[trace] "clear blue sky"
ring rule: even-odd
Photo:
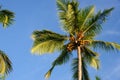
[[[13,70],[9,76],[8,75],[7,80],[45,80],[44,75],[46,72],[51,66],[52,61],[60,54],[57,52],[51,55],[45,55],[39,56],[33,55],[29,52],[32,46],[32,42],[31,35],[33,31],[37,29],[38,30],[48,29],[59,33],[63,33],[59,25],[59,20],[57,15],[57,11],[56,4],[55,0],[0,0],[0,5],[2,5],[2,9],[8,9],[14,12],[15,12],[15,16],[16,16],[14,24],[9,27],[9,28],[4,30],[0,24],[0,49],[4,51],[5,51],[10,58],[13,64]],[[103,26],[103,33],[100,35],[98,35],[97,39],[114,42],[116,42],[120,43],[120,8],[119,10],[120,4],[120,0],[79,0],[80,2],[80,7],[83,7],[91,5],[95,5],[96,7],[96,11],[105,9],[106,8],[115,7],[115,9],[112,13],[108,19],[108,20]],[[89,67],[89,71],[92,78],[92,80],[94,80],[94,76],[95,74],[99,75],[102,79],[103,80],[120,80],[120,52],[118,53],[108,53],[104,52],[101,50],[99,50],[101,62],[101,67],[99,71],[97,71]],[[72,76],[71,66],[71,62],[69,62],[69,63],[62,66],[59,66],[55,68],[51,77],[49,80],[72,80],[71,76]]]

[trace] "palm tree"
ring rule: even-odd
[[[32,37],[34,41],[31,51],[31,52],[35,54],[39,54],[52,53],[56,51],[60,51],[61,54],[56,58],[52,64],[52,66],[48,72],[46,73],[45,77],[48,78],[50,77],[51,73],[55,66],[64,64],[64,63],[68,62],[71,57],[73,51],[74,50],[78,51],[77,52],[77,58],[73,59],[73,65],[72,63],[73,69],[73,79],[76,80],[89,80],[89,77],[87,69],[87,64],[88,64],[97,69],[99,68],[99,57],[98,53],[94,51],[94,48],[100,48],[103,50],[107,51],[116,50],[120,50],[120,45],[116,43],[112,42],[106,42],[98,40],[95,40],[95,38],[102,30],[102,25],[106,20],[106,19],[109,14],[113,9],[113,8],[102,10],[104,11],[98,11],[98,13],[95,13],[95,8],[94,6],[90,6],[82,9],[79,9],[79,5],[78,1],[74,0],[57,0],[57,4],[60,21],[62,25],[63,30],[68,34],[66,35],[62,35],[48,30],[44,30],[40,31],[37,30],[33,32]]]
[[[8,75],[12,70],[12,64],[9,58],[4,52],[0,50],[0,79],[4,80],[6,75]],[[8,10],[1,10],[1,7],[0,10],[0,23],[4,24],[3,25],[3,28],[7,28],[10,24],[12,24],[14,20],[13,21],[14,15],[14,13]]]

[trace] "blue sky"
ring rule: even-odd
[[[59,33],[63,33],[60,27],[59,20],[57,15],[57,11],[56,4],[55,0],[0,0],[0,5],[2,5],[2,9],[8,9],[14,12],[15,12],[15,16],[16,16],[14,24],[9,27],[10,28],[4,29],[3,30],[2,25],[0,25],[0,49],[4,51],[10,58],[13,64],[13,70],[7,78],[7,80],[45,80],[44,75],[46,72],[51,66],[52,61],[60,54],[56,52],[51,55],[50,54],[38,56],[34,55],[30,53],[30,50],[32,46],[32,42],[31,35],[34,30],[41,30],[46,29],[54,31]],[[120,16],[120,8],[119,10],[120,4],[120,0],[77,0],[80,1],[80,7],[85,7],[91,5],[95,5],[96,7],[96,11],[101,10],[112,7],[115,7],[115,9],[110,16],[105,24],[103,24],[103,33],[97,36],[97,39],[102,40],[120,43]],[[91,68],[89,68],[89,70],[92,80],[94,80],[94,76],[95,74],[99,75],[102,79],[103,80],[120,80],[120,52],[118,53],[107,53],[101,50],[99,50],[101,62],[101,67],[99,71],[97,71]],[[51,77],[49,80],[72,80],[71,76],[72,76],[71,66],[71,62],[68,63],[62,66],[58,66],[55,68]]]

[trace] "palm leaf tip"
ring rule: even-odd
[[[50,77],[51,73],[49,70],[45,75],[45,78],[48,79]]]
[[[71,56],[70,52],[67,51],[66,48],[68,46],[64,45],[62,49],[62,51],[60,55],[56,58],[52,64],[52,66],[49,71],[45,74],[45,78],[47,79],[51,76],[52,70],[53,70],[55,66],[64,64],[65,63],[69,61],[69,59]]]
[[[34,49],[32,47],[31,52],[32,53],[34,53]]]
[[[113,48],[115,48],[119,50],[120,50],[120,44],[114,43],[111,44],[115,47]]]
[[[35,36],[33,35],[32,35],[29,37],[33,40],[35,40]]]
[[[102,12],[104,13],[108,13],[109,14],[113,9],[114,11],[114,7],[111,8],[107,9],[106,9]]]
[[[100,77],[96,76],[96,78],[95,76],[96,80],[101,80]]]
[[[100,19],[103,20],[104,23],[106,21],[106,17],[111,13],[114,8],[115,7],[113,7],[109,9],[105,9],[102,13],[101,12]],[[100,23],[100,20],[99,21]]]
[[[53,68],[54,70],[55,65],[53,65],[50,69],[45,75],[45,79],[46,79],[50,78]]]
[[[93,68],[98,69],[99,69],[100,63],[98,59],[94,58],[93,57],[90,64]]]
[[[67,10],[67,5],[66,7],[67,1],[65,0],[58,0],[56,1],[58,9],[58,10],[65,11]]]

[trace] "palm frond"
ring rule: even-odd
[[[14,17],[14,13],[8,10],[0,10],[0,23],[2,23],[4,28],[8,27],[9,25],[13,23],[15,15]]]
[[[34,40],[34,42],[31,52],[34,53],[42,54],[45,53],[51,53],[55,51],[56,50],[58,50],[62,48],[64,44],[64,41],[67,40],[67,37],[53,32],[46,30],[42,30],[44,31],[34,31],[32,36]]]
[[[89,74],[87,68],[87,66],[83,58],[82,65],[83,65],[82,68],[83,72],[82,70],[83,77],[82,75],[82,80],[90,80]]]
[[[56,1],[58,9],[58,10],[62,11],[66,11],[67,10],[67,6],[68,2],[67,0],[58,0]]]
[[[100,65],[100,62],[98,58],[94,57],[92,57],[90,62],[90,66],[91,66],[96,69],[99,69]]]
[[[32,37],[34,40],[37,39],[45,39],[42,41],[53,38],[58,39],[67,39],[67,36],[62,35],[51,31],[49,30],[43,30],[41,31],[37,30],[32,33]]]
[[[93,51],[90,49],[86,47],[83,47],[81,48],[83,53],[86,53],[83,55],[89,55],[94,57],[98,57],[100,55],[98,53]]]
[[[3,60],[3,59],[0,55],[0,74],[5,74],[5,66],[6,66],[4,61]]]
[[[100,10],[98,13],[91,18],[88,22],[88,23],[84,29],[84,32],[85,38],[91,38],[92,39],[98,34],[102,31],[102,27],[98,20],[99,20],[99,19],[101,12]]]
[[[73,58],[72,66],[73,76],[73,80],[78,80],[78,59],[76,57],[74,60]]]
[[[59,12],[59,16],[62,26],[62,28],[66,31],[71,34],[74,34],[74,32],[77,26],[77,21],[78,7],[79,6],[78,2],[74,1],[66,1],[62,3],[65,5],[66,5],[66,10],[65,11],[61,11]],[[57,1],[61,1],[63,0],[59,0]],[[65,2],[66,2],[66,3],[65,4]]]
[[[91,20],[89,19],[94,15],[94,11],[95,7],[94,6],[90,6],[84,9],[81,9],[79,15],[82,15],[80,16],[84,18],[81,19],[83,19],[81,23],[80,30],[84,30],[82,29],[86,26],[84,25],[89,21],[87,20]]]
[[[101,24],[98,23],[94,24],[91,28],[90,27],[88,31],[85,31],[89,28],[83,30],[86,30],[83,32],[85,37],[83,38],[86,39],[90,39],[88,40],[94,39],[96,35],[97,35],[102,31],[102,27]],[[88,22],[91,24],[92,20],[93,22],[95,18],[94,18]]]
[[[99,64],[98,54],[95,52],[94,52],[88,48],[87,47],[83,47],[82,50],[83,54],[84,53],[83,57],[84,55],[84,61],[85,59],[86,63],[90,64],[93,68],[98,69],[99,69],[100,63]]]
[[[78,80],[78,59],[76,58],[74,59],[73,60],[72,66],[73,76],[73,80]],[[86,66],[84,59],[82,57],[82,80],[90,80],[88,72],[86,68],[87,68],[87,64]]]
[[[68,4],[68,9],[66,13],[66,17],[63,21],[62,19],[62,22],[64,26],[63,27],[65,30],[66,31],[70,33],[72,33],[73,29],[74,29],[75,21],[75,14],[74,16],[75,12],[73,9],[73,5],[72,4]]]
[[[64,45],[63,49],[62,47],[62,51],[58,58],[55,60],[54,61],[52,64],[53,65],[60,65],[69,61],[71,54],[72,56],[71,51],[70,53],[67,49],[67,45]]]
[[[100,11],[88,21],[88,25],[87,23],[86,27],[83,32],[86,36],[93,35],[94,38],[98,33],[100,33],[102,29],[101,24],[106,21],[106,19],[111,12],[114,8],[109,8],[111,9],[107,9],[102,12]]]
[[[41,54],[48,53],[52,53],[57,50],[61,50],[59,49],[63,46],[64,42],[63,41],[61,42],[62,41],[49,40],[41,43],[39,41],[35,41],[34,45],[35,44],[38,43],[38,45],[32,47],[32,48],[31,52],[35,54]]]
[[[101,48],[102,50],[109,51],[116,51],[120,50],[120,44],[114,43],[115,42],[110,42],[98,41],[93,40],[92,42],[91,40],[91,43],[94,49],[95,48]]]
[[[0,50],[0,66],[1,64],[0,69],[0,74],[7,74],[11,72],[12,70],[12,65],[10,64],[12,64],[9,58],[8,57],[4,52]]]
[[[64,64],[64,63],[68,62],[71,56],[71,52],[67,51],[67,46],[65,45],[62,49],[62,51],[60,55],[56,58],[52,64],[52,66],[49,70],[45,75],[45,78],[49,78],[51,74],[53,69],[54,69],[55,66]]]

